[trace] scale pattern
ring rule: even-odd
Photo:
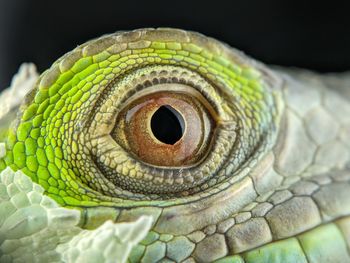
[[[109,219],[117,222],[134,221],[144,214],[153,217],[153,225],[146,238],[131,252],[128,262],[229,262],[350,262],[350,97],[344,91],[349,83],[345,76],[337,75],[330,78],[306,71],[295,71],[268,67],[255,61],[217,41],[195,33],[169,29],[144,29],[125,33],[118,33],[87,42],[55,62],[49,70],[43,73],[32,92],[28,94],[19,111],[19,117],[12,125],[6,141],[6,154],[0,161],[0,171],[9,166],[15,171],[20,170],[45,190],[45,194],[60,205],[81,211],[80,228],[96,229]],[[200,186],[196,194],[166,199],[156,196],[152,199],[134,200],[124,198],[130,194],[122,190],[110,190],[114,186],[98,173],[91,164],[90,148],[97,143],[84,128],[89,125],[86,117],[96,106],[98,99],[112,81],[121,76],[128,78],[130,71],[154,65],[161,67],[178,66],[196,72],[214,84],[233,94],[245,128],[242,132],[241,147],[251,155],[236,169],[243,156],[232,158],[216,177]],[[142,170],[133,161],[121,154],[121,173],[142,177]],[[228,97],[221,91],[219,100]]]

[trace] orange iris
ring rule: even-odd
[[[214,122],[209,112],[197,96],[185,92],[177,91],[159,91],[144,95],[134,100],[118,114],[116,126],[111,135],[121,144],[128,148],[141,160],[147,163],[159,166],[188,166],[196,163],[202,159],[210,144],[210,136],[213,132]]]

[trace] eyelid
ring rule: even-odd
[[[129,178],[130,183],[137,185],[142,182],[144,192],[153,191],[155,185],[164,183],[168,185],[163,189],[169,189],[163,193],[170,197],[175,194],[179,195],[189,194],[184,191],[207,180],[209,176],[214,175],[208,165],[214,161],[216,151],[220,151],[222,156],[228,154],[233,144],[235,135],[233,127],[236,127],[236,123],[232,117],[222,110],[222,106],[226,104],[220,98],[218,102],[215,98],[220,96],[216,95],[217,89],[205,81],[201,76],[194,72],[176,67],[172,66],[156,66],[145,68],[128,73],[127,78],[114,82],[109,88],[110,91],[104,93],[101,97],[103,101],[95,103],[100,106],[96,108],[90,117],[91,126],[86,128],[85,134],[91,134],[97,141],[92,142],[96,145],[89,150],[96,159],[95,162],[98,168],[103,170],[103,174],[110,180],[114,181],[116,185],[121,185],[124,183],[113,175],[115,169],[119,173],[123,173],[123,168],[113,162],[123,162],[124,167],[134,167],[136,174],[132,176],[136,179]],[[128,99],[133,100],[132,95],[135,94],[136,98],[145,93],[149,87],[153,85],[147,74],[151,77],[158,73],[164,81],[168,78],[171,86],[176,76],[180,84],[190,80],[193,90],[189,92],[202,99],[200,100],[210,100],[210,106],[214,112],[214,106],[217,112],[216,115],[227,118],[224,122],[220,122],[220,126],[216,131],[218,137],[223,138],[221,134],[226,130],[232,131],[227,135],[231,144],[225,148],[220,146],[220,140],[214,142],[213,151],[210,153],[207,161],[193,167],[186,167],[166,169],[164,167],[156,169],[135,159],[118,144],[114,142],[110,135],[115,124],[116,115],[122,110],[122,106],[129,104]],[[225,162],[225,158],[216,161],[217,169]],[[127,92],[134,89],[137,87],[137,92]],[[195,83],[201,83],[201,86],[196,86]],[[122,191],[114,187],[114,191]],[[109,167],[112,161],[113,163],[112,167]],[[124,178],[129,176],[125,173]],[[144,185],[149,183],[148,188]],[[140,87],[140,83],[145,84]],[[124,94],[120,98],[119,94]],[[102,113],[108,111],[108,114]],[[185,87],[180,87],[181,90]]]

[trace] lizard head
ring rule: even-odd
[[[26,97],[10,130],[6,141],[7,153],[4,159],[0,159],[0,169],[9,166],[14,170],[20,170],[45,189],[45,194],[63,206],[81,210],[84,214],[79,225],[86,228],[95,228],[109,218],[117,222],[132,221],[143,215],[151,215],[153,219],[152,235],[176,235],[184,240],[181,244],[200,244],[190,246],[196,259],[203,262],[207,257],[215,259],[230,253],[239,253],[280,238],[289,237],[319,224],[321,220],[314,202],[301,196],[276,211],[272,209],[277,199],[285,201],[293,196],[290,186],[301,181],[301,173],[309,166],[317,144],[326,141],[316,130],[323,125],[317,122],[317,116],[307,112],[312,108],[300,106],[297,98],[311,86],[298,75],[299,83],[278,69],[273,70],[218,41],[197,33],[165,28],[161,29],[142,29],[129,32],[120,32],[89,41],[63,56],[41,75],[34,88]],[[305,135],[299,120],[306,112],[314,125],[311,129],[311,139]],[[313,216],[313,220],[301,226],[302,216]],[[298,157],[296,147],[303,147],[303,141],[308,148]],[[209,257],[204,251],[219,244]],[[280,228],[281,219],[288,226]],[[301,93],[292,87],[300,85]],[[316,96],[308,102],[314,103]]]

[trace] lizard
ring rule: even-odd
[[[0,121],[2,129],[3,155],[0,159],[0,262],[302,262],[350,262],[350,111],[349,74],[321,74],[305,70],[266,65],[219,41],[195,32],[166,28],[119,31],[87,42],[60,58],[40,76],[19,106],[9,111]],[[166,136],[177,129],[178,137]],[[167,130],[163,135],[156,135],[162,127]],[[128,238],[131,244],[120,245]],[[171,128],[165,126],[171,118]]]

